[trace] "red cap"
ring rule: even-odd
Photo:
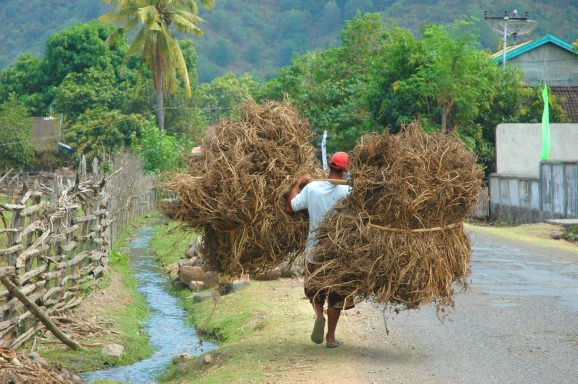
[[[336,152],[332,157],[330,161],[330,165],[340,171],[344,171],[348,169],[349,163],[349,155],[345,152]]]

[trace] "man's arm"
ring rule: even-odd
[[[292,207],[291,202],[299,193],[302,187],[306,185],[312,181],[313,180],[311,176],[307,175],[303,175],[303,176],[298,177],[293,184],[293,185],[289,193],[288,198],[286,209],[287,213],[292,213],[294,212]]]

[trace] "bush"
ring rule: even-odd
[[[26,108],[18,104],[13,94],[6,103],[0,105],[0,159],[3,166],[10,168],[22,168],[32,163],[33,156],[33,149],[31,145],[32,125],[32,120],[29,116]]]
[[[176,137],[159,130],[156,126],[148,126],[142,130],[140,137],[134,139],[131,147],[135,153],[143,158],[145,166],[145,171],[153,173],[160,173],[174,171],[184,167],[186,163],[183,156],[192,149],[193,143],[185,139]]]

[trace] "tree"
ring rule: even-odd
[[[106,41],[115,30],[110,26],[102,25],[95,21],[74,25],[50,36],[46,44],[46,50],[43,70],[48,78],[48,83],[53,86],[58,86],[69,73],[82,73],[87,69],[96,67],[101,69],[109,66],[118,67],[126,50],[125,36],[116,40],[115,44],[107,45]]]
[[[144,128],[153,124],[147,120],[144,116],[135,114],[124,114],[115,110],[110,111],[100,107],[93,109],[89,109],[79,116],[75,123],[68,129],[66,135],[67,143],[73,147],[77,152],[85,154],[88,158],[92,158],[96,156],[103,158],[125,147],[130,145],[133,140],[141,136],[141,132]]]
[[[0,157],[3,167],[8,167],[21,168],[32,163],[33,151],[31,144],[32,120],[29,116],[26,108],[18,104],[13,93],[9,98],[7,102],[0,104]]]
[[[107,109],[115,109],[120,110],[128,98],[130,90],[134,89],[133,84],[119,83],[111,70],[105,71],[95,68],[91,68],[81,74],[77,73],[71,73],[67,75],[62,83],[55,89],[54,94],[53,109],[66,115],[68,119],[73,121],[88,109],[94,109],[100,107]]]
[[[115,6],[116,10],[102,15],[99,20],[106,23],[120,23],[119,33],[140,27],[127,52],[127,56],[136,55],[142,59],[142,65],[146,65],[151,69],[153,76],[153,85],[156,96],[157,108],[157,118],[160,129],[164,130],[164,113],[163,96],[177,92],[177,73],[184,79],[187,96],[191,96],[189,76],[185,60],[177,40],[172,31],[173,25],[178,32],[201,35],[202,31],[197,25],[203,21],[198,15],[198,5],[196,0],[102,0],[106,3]],[[212,8],[215,0],[199,0],[204,7]]]
[[[48,114],[55,95],[55,90],[69,74],[78,74],[80,79],[86,70],[93,69],[98,72],[105,71],[115,74],[115,88],[120,81],[120,73],[115,70],[122,61],[127,48],[125,39],[118,39],[115,45],[107,45],[106,40],[115,29],[110,26],[104,26],[95,21],[81,24],[74,25],[50,36],[46,44],[46,54],[42,60],[25,53],[19,57],[14,67],[5,69],[0,72],[0,101],[5,101],[10,93],[15,93],[19,102],[23,105],[34,115],[38,116]],[[132,62],[127,65],[129,78],[132,71]]]
[[[143,129],[140,137],[136,137],[133,141],[131,145],[132,150],[143,158],[145,171],[159,174],[177,170],[187,164],[183,159],[186,152],[190,151],[192,146],[192,142],[178,138],[161,131],[157,127],[149,126]]]
[[[211,82],[201,85],[199,100],[201,108],[204,110],[210,124],[214,123],[223,118],[238,117],[241,104],[245,101],[253,99],[258,94],[260,84],[249,75],[236,76],[234,73],[228,73],[220,77],[216,78]]]
[[[424,38],[419,42],[423,45],[421,63],[416,72],[406,80],[406,86],[414,87],[421,96],[422,100],[426,99],[430,106],[439,109],[441,130],[445,132],[451,132],[456,130],[458,126],[471,123],[478,114],[480,107],[493,87],[491,80],[494,76],[496,69],[489,56],[484,52],[475,47],[476,36],[469,27],[471,23],[459,22],[449,27],[434,25],[427,27],[424,32]],[[430,115],[435,122],[435,116]]]

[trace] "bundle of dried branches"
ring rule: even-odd
[[[291,185],[297,176],[305,174],[320,175],[320,166],[313,147],[310,143],[311,132],[307,121],[298,115],[295,109],[283,103],[269,102],[263,105],[246,104],[240,121],[222,121],[207,132],[202,142],[204,157],[191,157],[187,173],[173,175],[166,187],[178,196],[177,203],[163,206],[165,213],[170,217],[184,222],[190,227],[202,232],[204,237],[204,259],[211,269],[232,276],[238,276],[247,272],[267,270],[275,267],[292,255],[303,249],[307,232],[307,221],[303,215],[288,215],[284,210]]]
[[[463,230],[462,223],[472,210],[481,187],[482,172],[476,163],[476,156],[456,137],[439,133],[431,135],[424,132],[418,122],[413,122],[397,135],[367,135],[357,145],[351,156],[353,185],[352,192],[323,223],[317,233],[319,244],[315,249],[316,256],[325,262],[309,279],[314,287],[328,287],[356,302],[368,298],[380,303],[388,304],[397,309],[412,309],[433,301],[440,310],[453,304],[453,284],[457,283],[466,289],[471,250],[469,240]]]
[[[0,346],[0,383],[16,383],[39,384],[72,384],[76,383],[81,384],[83,381],[73,373],[63,368],[52,366],[42,359],[34,358],[23,353],[17,353],[14,351]]]

